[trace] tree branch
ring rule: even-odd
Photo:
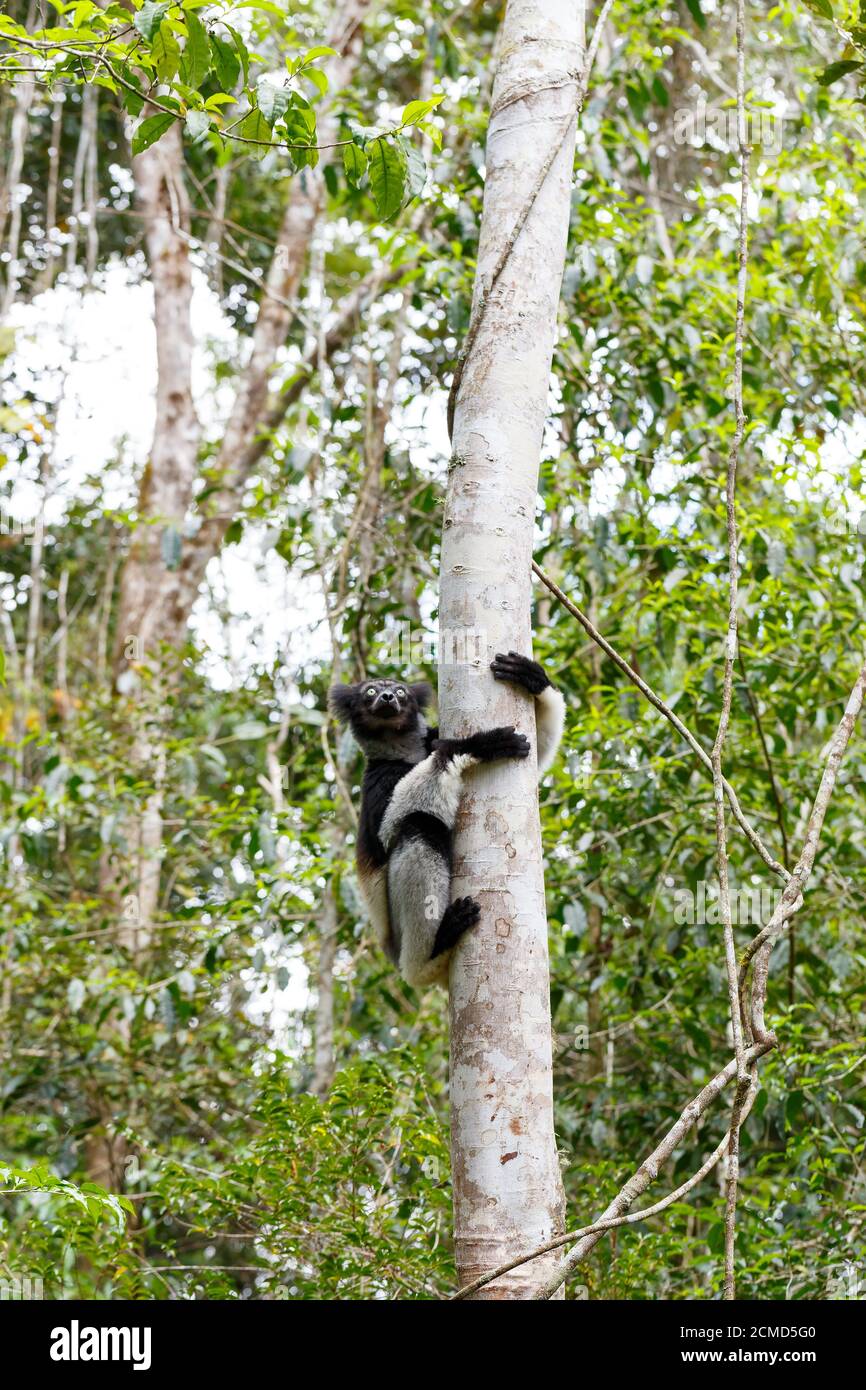
[[[578,621],[591,638],[595,641],[621,671],[632,681],[645,697],[673,726],[692,749],[706,768],[712,773],[712,758],[669,706],[653,690],[604,637],[591,621],[546,574],[534,560],[532,566],[534,572],[557,599]],[[742,811],[736,792],[727,780],[723,778],[722,784],[734,817],[763,861],[787,883],[790,877],[788,870],[775,860]]]
[[[683,1184],[651,1207],[629,1214],[628,1208],[654,1180],[662,1164],[670,1157],[680,1140],[736,1075],[737,1059],[733,1058],[688,1104],[661,1142],[624,1186],[600,1219],[589,1226],[565,1234],[508,1263],[486,1273],[460,1289],[451,1299],[464,1299],[479,1288],[514,1268],[574,1241],[580,1241],[582,1246],[569,1257],[567,1269],[558,1271],[539,1294],[539,1298],[551,1298],[566,1276],[590,1251],[605,1232],[627,1224],[634,1224],[658,1214],[692,1190],[717,1164],[729,1142],[729,1130],[697,1171]],[[771,1049],[772,1043],[756,1048],[750,1048],[746,1054],[748,1061]],[[753,1091],[747,1099],[743,1117],[748,1113],[757,1093],[757,1081],[755,1077]]]

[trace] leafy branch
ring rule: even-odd
[[[136,10],[131,25],[128,9],[116,3],[101,8],[90,0],[57,5],[64,24],[31,32],[6,16],[0,16],[0,50],[15,56],[15,69],[0,62],[0,79],[25,71],[49,88],[59,82],[100,85],[118,95],[127,114],[138,122],[132,133],[132,153],[138,155],[155,143],[178,121],[192,144],[209,143],[219,161],[242,145],[251,158],[260,160],[271,150],[287,151],[294,170],[317,166],[321,151],[341,149],[346,180],[355,189],[369,187],[379,217],[386,222],[424,189],[426,162],[409,137],[416,128],[439,147],[442,135],[428,118],[443,99],[442,93],[408,103],[398,124],[386,129],[360,126],[344,118],[345,138],[318,143],[316,102],[328,92],[327,60],[338,55],[333,48],[321,44],[286,60],[286,76],[281,81],[265,70],[253,81],[251,69],[260,59],[225,16],[232,8],[222,0],[208,7],[210,15],[202,19],[198,0],[133,0]],[[227,122],[225,109],[245,100],[247,108]],[[44,65],[38,69],[22,54],[39,55]]]
[[[74,1203],[95,1220],[107,1214],[120,1231],[125,1227],[125,1214],[134,1215],[134,1206],[128,1198],[109,1192],[98,1184],[88,1182],[79,1186],[55,1174],[44,1164],[37,1164],[29,1168],[20,1168],[3,1162],[0,1166],[0,1194],[13,1195],[32,1193],[48,1193]]]

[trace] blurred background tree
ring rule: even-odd
[[[499,14],[481,3],[134,6],[54,5],[8,4],[0,35],[2,337],[0,573],[5,684],[0,692],[3,1106],[0,1115],[0,1274],[42,1276],[48,1297],[438,1297],[452,1288],[444,995],[412,996],[371,947],[350,869],[359,756],[323,715],[331,674],[435,674],[436,579],[448,453],[444,400],[468,317],[484,172],[483,147]],[[578,135],[571,231],[537,514],[537,558],[709,747],[718,721],[726,596],[724,462],[734,422],[727,398],[734,318],[737,200],[731,5],[713,0],[656,5],[624,0],[607,26]],[[779,859],[801,834],[825,744],[849,691],[863,637],[864,185],[857,14],[828,1],[754,15],[747,53],[754,158],[745,401],[749,429],[741,469],[742,648],[728,753],[730,780]],[[713,879],[713,786],[666,726],[540,588],[533,616],[537,652],[569,697],[568,749],[545,780],[542,805],[552,955],[558,1133],[570,1217],[588,1222],[729,1048],[719,924],[684,910]],[[838,1297],[840,1269],[863,1262],[864,755],[855,737],[829,817],[807,905],[773,959],[770,1008],[781,1041],[744,1134],[739,1239],[741,1294],[762,1299]],[[720,1291],[724,1207],[715,1175],[665,1216],[600,1243],[583,1275],[594,1298],[709,1298]],[[722,1110],[677,1155],[666,1178],[685,1176],[724,1133]],[[737,836],[738,889],[772,891],[763,865]]]

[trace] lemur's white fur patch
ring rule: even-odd
[[[566,709],[564,696],[552,686],[547,686],[535,699],[537,743],[537,757],[539,773],[543,773],[553,762],[564,728]]]
[[[391,843],[402,822],[410,813],[421,812],[435,816],[450,829],[454,826],[462,789],[462,776],[466,769],[474,765],[478,760],[467,754],[460,754],[450,759],[444,767],[440,758],[435,752],[413,768],[397,785],[380,827],[379,836],[385,848],[390,849]]]
[[[442,977],[443,963],[439,957],[431,959],[440,923],[449,904],[450,894],[450,868],[440,854],[431,854],[429,847],[420,839],[408,839],[400,843],[391,854],[388,867],[389,896],[394,944],[399,954],[399,969],[405,980],[413,986],[422,986]],[[447,960],[444,964],[447,974]]]

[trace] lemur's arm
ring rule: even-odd
[[[561,693],[554,688],[540,664],[511,650],[508,654],[497,654],[491,665],[494,678],[518,684],[534,697],[536,717],[538,770],[540,775],[544,773],[554,760],[563,733],[565,718],[565,702]]]
[[[435,818],[449,830],[453,827],[461,795],[463,773],[474,764],[508,758],[526,758],[530,753],[529,741],[510,726],[481,732],[463,738],[447,740],[436,737],[432,740],[432,752],[399,781],[383,817],[379,832],[381,840],[386,849],[390,849],[401,828],[410,817],[426,816]]]

